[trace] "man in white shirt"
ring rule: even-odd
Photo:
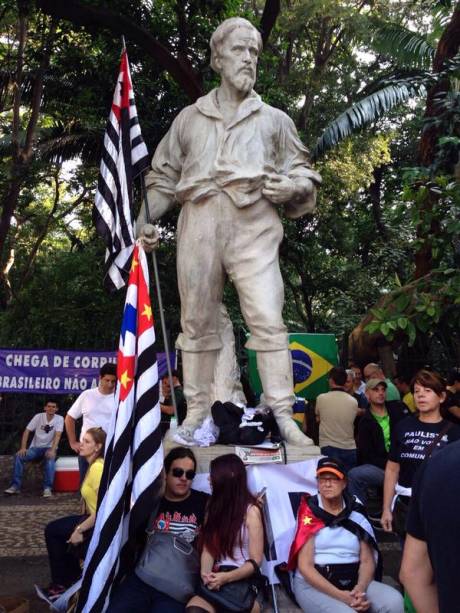
[[[106,363],[101,367],[98,387],[86,390],[79,396],[67,413],[65,419],[65,427],[70,446],[78,455],[80,451],[80,443],[76,437],[76,429],[75,424],[78,419],[82,418],[82,426],[80,434],[80,441],[88,429],[95,427],[101,427],[107,434],[112,417],[116,409],[114,394],[117,380],[116,373],[116,365],[112,363]],[[88,465],[85,459],[79,456],[80,481],[82,482],[87,470]]]
[[[51,497],[52,489],[54,480],[56,451],[63,431],[64,423],[62,416],[56,415],[59,406],[56,401],[51,399],[46,401],[43,413],[38,413],[31,419],[22,435],[21,446],[15,457],[14,471],[11,485],[4,493],[11,495],[20,493],[25,462],[44,460],[44,470],[43,497]],[[35,433],[30,446],[26,449],[30,433]]]

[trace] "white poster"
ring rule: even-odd
[[[294,536],[296,524],[296,518],[294,509],[297,510],[301,493],[309,492],[311,494],[317,494],[316,469],[318,458],[290,464],[272,464],[247,466],[248,482],[250,490],[256,494],[266,487],[266,505],[265,514],[267,537],[267,546],[266,557],[262,566],[262,571],[269,579],[271,583],[278,583],[273,567],[282,562],[287,562],[290,546]],[[193,483],[193,488],[210,493],[208,474],[198,474]]]

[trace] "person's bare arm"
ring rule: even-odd
[[[458,406],[449,406],[447,410],[455,417],[458,419],[460,419],[460,407]]]
[[[52,444],[50,448],[45,454],[47,458],[54,458],[56,455],[58,445],[62,435],[62,432],[56,431],[53,438]]]
[[[207,585],[213,568],[214,562],[214,558],[204,546],[201,556],[200,563],[200,573],[204,584]]]
[[[18,456],[23,457],[26,455],[27,451],[27,445],[29,436],[31,432],[26,428],[23,432],[21,439],[21,442],[20,447],[17,453]]]
[[[392,525],[393,515],[391,509],[392,502],[395,492],[395,488],[398,481],[400,469],[399,463],[388,460],[385,469],[384,484],[383,507],[381,519],[382,528],[387,532],[392,532]]]
[[[438,613],[439,609],[437,592],[434,580],[433,571],[429,557],[426,542],[407,534],[404,547],[401,568],[399,577],[410,597],[417,612],[418,613]]]
[[[246,521],[249,539],[249,558],[253,560],[260,566],[263,557],[264,535],[260,509],[253,504],[248,511]],[[254,573],[254,566],[249,562],[245,562],[242,566],[229,572],[223,572],[211,573],[209,576],[208,586],[212,589],[219,589],[221,585],[249,577]]]
[[[360,563],[357,583],[356,587],[362,592],[365,592],[368,586],[374,578],[375,568],[375,563],[372,550],[369,544],[361,540],[360,547]]]
[[[70,446],[75,453],[79,453],[80,449],[80,444],[76,438],[76,433],[75,424],[76,420],[68,414],[65,417],[65,427]]]
[[[339,601],[351,606],[355,599],[349,590],[340,590],[331,583],[318,572],[314,565],[314,557],[315,537],[311,537],[300,551],[298,559],[298,569],[306,581],[314,588],[322,592]]]
[[[84,533],[94,527],[96,519],[96,514],[94,513],[89,515],[85,520],[76,527],[69,538],[68,542],[75,545],[82,542],[84,539]]]

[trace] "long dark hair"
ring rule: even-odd
[[[215,560],[227,557],[233,557],[234,550],[237,545],[242,549],[242,527],[246,517],[248,506],[252,504],[257,504],[257,499],[248,491],[246,469],[241,459],[236,454],[226,454],[213,459],[210,465],[210,477],[212,489],[212,494],[208,505],[206,518],[203,525],[201,542],[206,548]]]

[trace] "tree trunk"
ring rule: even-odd
[[[394,359],[392,347],[390,343],[383,343],[378,345],[377,350],[378,348],[379,359],[386,377],[392,378],[396,373],[396,367]]]
[[[436,234],[438,230],[438,222],[434,217],[429,225],[428,230],[423,221],[427,216],[431,218],[436,206],[437,196],[428,190],[424,201],[419,204],[420,215],[422,220],[417,229],[417,235],[423,242],[415,257],[416,268],[415,273],[415,278],[421,278],[430,272],[433,267],[433,257],[432,246],[428,238],[428,234]],[[435,72],[440,72],[445,68],[447,61],[453,58],[458,53],[460,42],[460,2],[458,2],[451,19],[440,38],[435,55],[433,66]],[[422,166],[429,167],[434,163],[437,141],[440,135],[438,125],[432,125],[423,130],[419,147],[419,161]],[[443,79],[434,85],[428,92],[425,114],[425,119],[436,117],[444,111],[439,105],[439,96],[445,97],[450,88],[449,79]]]
[[[381,189],[384,169],[384,165],[374,169],[373,173],[374,179],[373,183],[369,186],[368,191],[371,203],[374,220],[378,231],[380,235],[384,240],[388,240],[388,232],[382,217],[381,200]]]

